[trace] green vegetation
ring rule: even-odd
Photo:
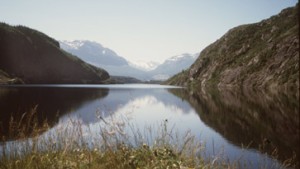
[[[298,32],[299,28],[298,19],[298,6],[285,9],[280,13],[270,18],[257,23],[238,26],[230,30],[218,40],[207,47],[201,52],[199,57],[186,73],[181,73],[169,79],[167,84],[180,85],[197,88],[202,87],[219,87],[252,88],[268,89],[273,90],[276,88],[285,89],[290,88],[299,89],[299,36]]]
[[[99,137],[95,138],[89,135],[91,130],[86,131],[80,122],[70,119],[70,123],[63,127],[56,127],[52,133],[44,135],[45,131],[53,130],[44,120],[43,125],[39,125],[35,117],[36,107],[27,114],[20,119],[20,121],[16,121],[12,118],[10,122],[10,138],[18,139],[16,141],[4,142],[7,140],[3,137],[1,146],[5,148],[0,153],[0,168],[12,169],[17,168],[29,169],[36,168],[98,168],[125,168],[158,168],[156,169],[175,168],[187,169],[190,168],[247,168],[247,164],[241,158],[234,162],[230,162],[220,157],[204,159],[200,152],[206,148],[195,137],[188,132],[181,136],[172,129],[169,128],[167,121],[163,121],[156,137],[149,137],[153,134],[152,127],[142,132],[131,125],[132,136],[123,133],[122,131],[112,132],[112,128],[117,129],[119,128],[118,124],[105,123],[99,132]],[[287,162],[282,166],[271,166],[279,168],[291,165]],[[263,162],[259,168],[266,168]],[[124,125],[130,125],[126,120]]]

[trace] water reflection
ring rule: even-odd
[[[38,122],[41,122],[47,119],[48,124],[53,125],[58,122],[59,117],[65,114],[73,111],[86,104],[92,100],[105,97],[108,93],[108,89],[99,90],[92,88],[59,88],[43,86],[44,87],[1,87],[0,90],[0,137],[9,135],[9,131],[8,128],[11,117],[14,117],[14,120],[18,122],[21,117],[23,113],[28,112],[37,105],[37,114]]]
[[[70,118],[79,118],[83,123],[87,125],[99,122],[99,115],[104,118],[109,118],[114,115],[121,115],[130,114],[130,118],[134,118],[136,121],[141,122],[145,125],[144,121],[150,122],[149,118],[146,117],[151,116],[152,118],[154,114],[157,114],[156,118],[151,122],[156,122],[165,120],[167,118],[171,119],[174,118],[178,118],[173,113],[180,112],[186,114],[190,113],[193,109],[188,102],[181,99],[173,95],[163,88],[141,88],[143,89],[135,88],[128,88],[125,86],[118,88],[109,88],[109,93],[106,97],[102,98],[98,98],[93,100],[88,103],[88,106],[82,106],[75,110],[70,114],[65,115],[60,118],[61,122]],[[142,114],[140,113],[144,114],[142,118],[137,118]],[[168,114],[168,117],[164,116],[164,114]]]
[[[152,126],[153,131],[158,131],[161,123],[167,119],[170,127],[175,126],[179,134],[183,134],[188,130],[206,145],[205,153],[209,157],[216,157],[223,153],[226,158],[231,161],[237,160],[242,154],[244,159],[251,162],[255,168],[261,160],[267,160],[269,164],[276,162],[258,151],[271,153],[274,147],[278,148],[278,154],[280,159],[285,159],[291,157],[294,151],[299,156],[299,108],[298,97],[284,94],[278,95],[272,95],[267,93],[257,92],[235,92],[227,90],[220,92],[189,92],[183,89],[171,88],[165,86],[133,85],[108,85],[104,86],[93,86],[33,87],[4,87],[0,88],[0,118],[3,124],[7,124],[12,113],[18,115],[27,111],[38,103],[38,111],[40,118],[46,117],[53,122],[53,128],[47,132],[43,133],[42,137],[49,135],[55,135],[58,128],[67,124],[69,119],[77,119],[84,129],[87,140],[93,140],[93,137],[99,136],[99,131],[104,123],[99,117],[106,121],[113,120],[124,117],[135,125],[137,130],[142,130],[148,126]],[[130,128],[123,127],[121,131],[130,132]],[[248,149],[243,149],[240,145],[249,145]],[[7,132],[7,128],[3,127],[1,133]],[[59,113],[59,119],[55,118],[58,111]],[[258,147],[264,143],[263,147]]]
[[[169,90],[174,94],[188,101],[197,112],[203,122],[219,133],[232,143],[238,146],[249,146],[249,148],[253,148],[269,154],[274,154],[274,149],[277,150],[276,155],[282,160],[286,160],[296,154],[299,158],[299,99],[296,94],[289,94],[283,93],[277,94],[273,94],[261,91],[247,91],[241,92],[230,90],[203,92],[199,91],[190,93],[188,91],[180,90]]]

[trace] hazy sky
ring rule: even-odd
[[[127,59],[133,61],[141,60],[146,61],[156,61],[160,62],[169,57],[183,53],[194,53],[199,52],[208,45],[218,39],[231,28],[242,24],[258,22],[280,12],[284,8],[295,5],[298,0],[188,0],[0,0],[0,21],[15,25],[24,25],[42,32],[58,40],[73,40],[77,39],[97,41],[105,47],[108,47]]]

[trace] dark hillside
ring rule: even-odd
[[[42,84],[49,83],[53,84],[60,83],[101,83],[110,76],[107,72],[86,63],[74,56],[61,50],[57,41],[38,31],[22,26],[11,26],[4,23],[0,23],[0,69],[8,74],[12,78],[20,78],[24,83],[33,84]]]

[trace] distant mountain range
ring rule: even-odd
[[[77,56],[82,59],[87,61],[89,63],[97,66],[98,65],[120,66],[124,66],[128,65],[128,64],[127,60],[122,57],[117,55],[115,52],[108,48],[104,48],[101,44],[95,42],[89,41],[84,41],[77,40],[73,41],[60,41],[60,46],[67,51]]]
[[[128,76],[143,80],[146,80],[150,78],[150,77],[145,76],[146,72],[142,70],[136,68],[130,65],[128,61],[122,57],[118,55],[112,50],[104,47],[100,44],[99,43],[86,40],[76,40],[72,41],[59,41],[62,48],[68,52],[69,52],[83,60],[88,63],[108,71],[110,75],[117,76]]]
[[[109,78],[109,74],[104,70],[86,63],[80,59],[60,49],[59,42],[38,31],[22,26],[11,26],[4,23],[0,23],[0,84],[20,83],[33,84],[73,84],[92,83],[97,84],[102,83]],[[120,63],[122,63],[122,59],[120,59]]]
[[[165,80],[178,73],[190,67],[198,57],[199,53],[193,54],[194,55],[186,53],[185,54],[174,56],[166,60],[161,64],[156,67],[155,69],[150,71],[149,73],[153,79],[158,80]]]
[[[104,47],[99,43],[86,40],[75,40],[73,41],[59,41],[62,48],[67,51],[77,56],[84,61],[93,65],[104,69],[108,71],[110,75],[117,76],[128,76],[136,78],[144,81],[151,80],[165,80],[174,75],[189,67],[195,61],[198,54],[190,55],[192,54],[184,54],[172,57],[166,60],[161,64],[154,62],[147,62],[149,63],[141,62],[131,63],[124,58],[118,55],[112,50]]]

